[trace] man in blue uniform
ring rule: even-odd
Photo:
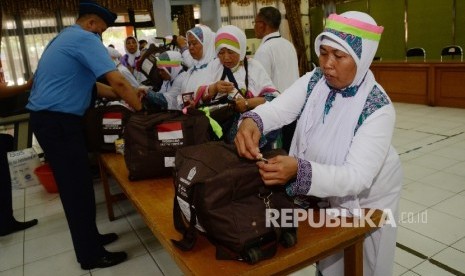
[[[120,97],[136,110],[141,110],[141,104],[136,91],[117,70],[101,40],[102,33],[113,24],[117,16],[107,9],[90,0],[80,1],[79,16],[75,24],[65,29],[49,43],[39,62],[27,108],[31,111],[30,116],[30,124],[52,168],[70,230],[77,259],[83,269],[112,266],[124,261],[127,257],[126,252],[107,252],[103,246],[116,240],[118,236],[114,233],[104,235],[99,233],[96,224],[95,194],[83,130],[82,117],[91,102],[93,88],[96,86],[99,96]],[[104,76],[110,86],[103,85],[95,81]]]

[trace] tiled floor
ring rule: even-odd
[[[398,246],[395,260],[394,275],[464,275],[465,271],[465,109],[458,109],[396,103],[397,121],[393,142],[401,157],[405,173],[404,186],[400,203],[401,221],[398,225]],[[49,194],[40,186],[14,191],[14,199],[15,218],[20,219],[39,218],[39,225],[25,231],[0,238],[0,276],[97,275],[181,275],[182,273],[145,225],[141,218],[127,201],[120,202],[115,209],[120,218],[112,223],[107,219],[102,188],[100,183],[95,184],[98,203],[98,224],[102,233],[117,232],[121,238],[106,248],[111,251],[124,250],[128,252],[130,258],[122,264],[110,268],[87,271],[81,270],[76,262],[69,232],[59,198],[56,194]],[[303,271],[297,272],[293,275],[313,275],[314,267],[312,266]]]

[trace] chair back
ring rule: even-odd
[[[461,47],[457,45],[451,45],[443,48],[441,52],[441,61],[443,61],[443,57],[448,56],[449,56],[453,59],[456,56],[460,56],[460,61],[463,61],[463,51]]]
[[[405,60],[407,61],[409,57],[423,57],[423,61],[426,61],[426,51],[423,49],[425,48],[417,47],[412,47],[414,48],[410,48],[406,51],[406,55]]]

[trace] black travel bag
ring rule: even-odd
[[[176,151],[182,147],[204,143],[209,141],[211,130],[208,118],[203,112],[193,109],[188,111],[188,114],[184,114],[180,111],[167,111],[151,114],[140,112],[132,114],[125,125],[124,136],[125,145],[124,154],[125,161],[129,172],[129,180],[134,180],[147,179],[172,175]]]
[[[89,152],[115,152],[115,140],[119,139],[123,137],[124,126],[125,122],[133,112],[125,105],[117,101],[107,102],[101,101],[100,104],[87,110],[84,116],[83,121],[87,147]]]

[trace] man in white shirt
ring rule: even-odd
[[[279,29],[281,22],[281,14],[279,10],[273,7],[269,6],[260,9],[255,19],[254,28],[256,37],[262,40],[261,44],[253,57],[262,64],[275,86],[281,93],[293,84],[299,77],[299,71],[297,54],[295,48],[291,42],[280,36]],[[282,132],[282,148],[289,151],[295,128],[295,122],[283,127]]]
[[[297,54],[293,44],[279,34],[279,28],[281,21],[281,14],[279,10],[273,7],[262,7],[255,18],[254,27],[256,37],[262,40],[261,44],[254,55],[254,59],[258,60],[264,67],[274,84],[281,93],[299,78],[299,74]]]

